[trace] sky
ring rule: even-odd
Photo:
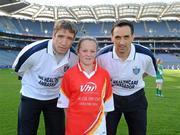
[[[85,5],[89,5],[89,6],[93,5],[108,4],[113,4],[113,5],[117,4],[132,3],[142,4],[147,3],[158,2],[171,3],[176,2],[180,2],[180,0],[26,0],[27,2],[31,1],[31,3],[35,3],[43,5],[61,6],[70,6]]]

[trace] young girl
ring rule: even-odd
[[[110,77],[107,71],[102,68],[96,63],[96,59],[97,43],[95,39],[91,37],[83,37],[79,42],[77,49],[77,53],[79,57],[79,63],[67,71],[64,76],[61,87],[61,95],[58,101],[57,106],[61,108],[65,108],[66,118],[66,135],[106,135],[106,129],[105,112],[113,111],[114,109],[112,90],[111,86]]]

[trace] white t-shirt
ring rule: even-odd
[[[108,46],[103,48],[98,52],[97,59],[99,64],[109,72],[113,89],[113,93],[117,95],[123,96],[127,96],[132,94],[136,92],[145,87],[145,83],[143,79],[143,74],[146,73],[154,77],[156,76],[156,62],[154,57],[151,51],[147,48],[140,45],[137,45],[131,44],[131,49],[130,53],[128,57],[125,61],[121,61],[119,57],[117,55],[115,51],[115,46],[113,45]]]
[[[68,51],[58,64],[57,60],[54,55],[52,45],[52,40],[42,40],[33,43],[23,48],[21,52],[18,55],[15,61],[14,60],[13,68],[18,75],[22,77],[22,86],[21,91],[22,95],[28,97],[40,100],[48,100],[56,98],[59,96],[59,91],[61,80],[66,70],[74,65],[78,62],[78,58],[74,51],[70,48]]]

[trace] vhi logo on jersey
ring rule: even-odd
[[[80,85],[80,92],[95,92],[97,88],[97,85],[96,84],[92,82],[89,82],[83,85]]]

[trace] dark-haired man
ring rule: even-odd
[[[144,89],[145,85],[143,78],[146,75],[156,76],[156,62],[152,52],[148,49],[140,45],[133,44],[134,36],[134,28],[132,23],[126,20],[122,20],[117,22],[113,25],[111,33],[111,37],[113,45],[108,46],[101,49],[98,53],[97,59],[99,64],[109,72],[111,79],[112,83],[115,109],[113,112],[109,112],[106,117],[107,121],[107,131],[108,135],[116,135],[117,127],[123,113],[127,123],[129,131],[129,135],[146,135],[147,113],[147,101],[145,95]]]

